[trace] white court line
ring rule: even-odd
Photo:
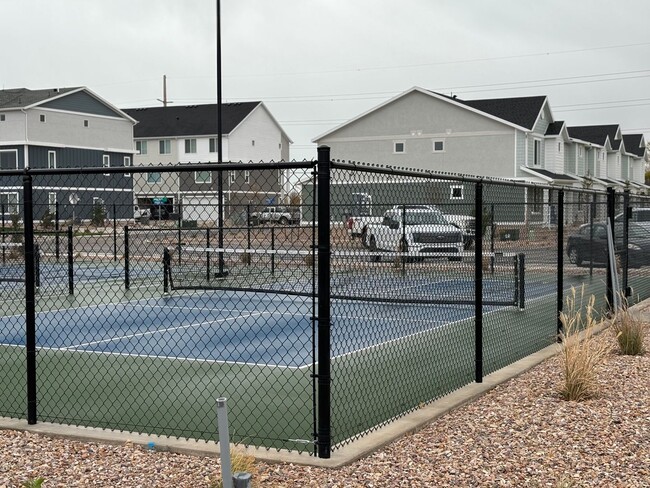
[[[235,319],[234,320],[262,315],[267,312],[257,312],[246,315],[240,315],[236,317],[230,317],[208,321],[191,324],[172,327],[150,331],[136,333],[123,336],[119,336],[108,339],[88,342],[62,348],[61,350],[72,350],[76,348],[95,345],[104,343],[108,343],[137,337],[141,337],[154,334],[186,329],[206,325],[224,322]]]

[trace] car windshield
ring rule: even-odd
[[[405,219],[405,225],[411,225],[434,224],[438,225],[449,224],[442,213],[431,211],[433,212],[410,212],[406,214]]]

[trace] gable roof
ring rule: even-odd
[[[565,125],[565,121],[554,121],[548,125],[545,135],[547,136],[560,135]]]
[[[69,88],[55,88],[34,90],[23,88],[0,90],[0,111],[5,110],[31,109],[36,107],[57,109],[59,110],[122,118],[127,119],[132,123],[136,122],[130,116],[85,87],[71,87]]]
[[[124,111],[139,122],[134,129],[134,138],[156,137],[213,135],[218,133],[217,123],[217,104],[155,107],[123,109]],[[229,134],[256,108],[263,102],[257,101],[252,102],[230,103],[222,104],[222,134]]]
[[[626,150],[629,153],[635,155],[639,157],[644,157],[645,153],[645,142],[643,134],[626,134],[622,136]]]
[[[459,102],[496,117],[510,122],[516,125],[532,130],[547,99],[546,95],[526,97],[471,100],[465,100],[455,99]]]
[[[418,92],[449,103],[523,131],[532,130],[547,99],[546,96],[494,99],[488,99],[468,101],[448,96],[429,90],[418,87],[414,87],[402,93],[339,125],[312,139],[312,142],[316,142],[346,126],[368,115],[413,92]]]
[[[0,109],[15,109],[26,108],[61,96],[70,92],[82,90],[84,87],[74,87],[72,88],[56,88],[33,90],[25,88],[8,89],[0,90]]]
[[[570,137],[602,146],[605,146],[608,138],[613,148],[614,146],[614,141],[617,140],[620,135],[620,129],[618,124],[613,124],[611,125],[574,126],[572,126],[567,128]]]

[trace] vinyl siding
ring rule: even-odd
[[[95,98],[85,92],[81,91],[57,99],[42,105],[41,107],[72,112],[76,112],[94,115],[113,117],[122,119],[123,116]]]

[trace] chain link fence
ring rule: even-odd
[[[387,423],[557,341],[559,311],[572,286],[596,296],[604,314],[619,290],[632,303],[650,296],[647,277],[650,200],[630,192],[564,188],[382,168],[331,161],[323,149],[318,162],[187,165],[148,167],[0,171],[1,205],[0,320],[0,416],[207,440],[217,440],[216,397],[228,397],[233,441],[249,445],[311,453],[323,457]]]

